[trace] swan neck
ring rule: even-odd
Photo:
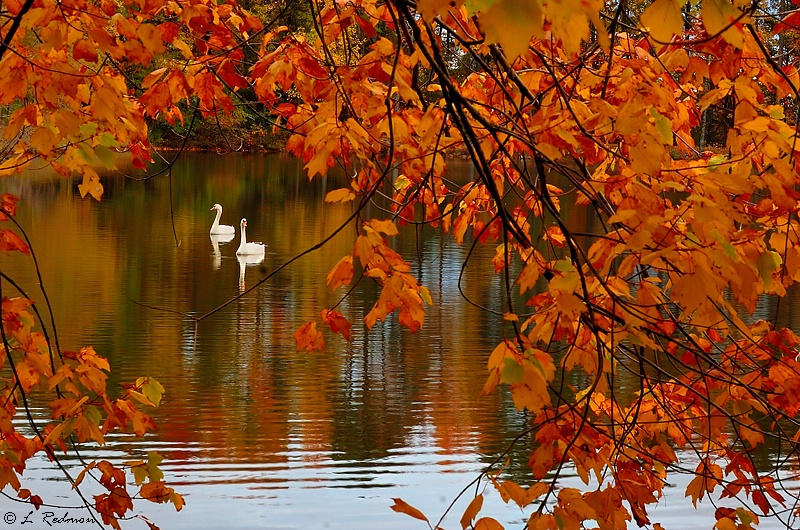
[[[216,213],[215,218],[212,224],[212,228],[215,228],[219,226],[219,221],[221,217],[221,210],[216,210]]]
[[[246,247],[246,229],[244,225],[242,225],[241,228],[241,240],[239,250],[243,251]]]

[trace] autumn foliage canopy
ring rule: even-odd
[[[462,245],[492,245],[494,257],[482,267],[502,278],[506,337],[488,355],[484,395],[506,385],[517,408],[529,414],[529,483],[506,481],[499,467],[483,476],[505,500],[525,509],[529,529],[592,528],[611,530],[651,524],[649,512],[675,473],[691,475],[685,494],[693,501],[728,499],[708,524],[719,530],[756,528],[764,517],[797,524],[797,496],[783,482],[798,464],[795,448],[800,438],[800,340],[781,311],[800,274],[798,87],[796,40],[800,16],[794,5],[727,0],[612,2],[589,0],[352,0],[275,4],[275,16],[248,10],[246,3],[193,0],[5,0],[0,8],[0,96],[3,130],[0,175],[15,174],[38,160],[66,176],[81,175],[80,193],[101,200],[103,188],[95,168],[114,165],[114,152],[127,151],[140,169],[152,162],[147,129],[157,123],[190,125],[244,108],[288,134],[286,149],[303,160],[310,179],[339,164],[352,176],[347,187],[329,192],[328,202],[353,202],[353,246],[326,277],[329,287],[345,296],[354,282],[376,282],[381,290],[362,323],[370,328],[391,317],[413,332],[425,324],[425,307],[436,302],[391,241],[422,225],[444,231]],[[0,411],[0,486],[9,486],[34,504],[43,502],[18,483],[27,459],[42,450],[53,458],[71,440],[102,442],[104,434],[119,428],[141,434],[155,426],[135,405],[157,405],[163,388],[144,377],[112,399],[104,385],[109,365],[92,348],[63,352],[37,328],[38,307],[3,275],[2,397]],[[141,491],[128,493],[123,471],[100,461],[87,466],[110,492],[91,501],[104,522],[116,527],[137,496],[182,507],[182,498],[164,483],[155,462],[130,463]],[[323,349],[328,331],[349,338],[355,323],[330,306],[294,334],[299,350]],[[21,434],[9,421],[40,387],[51,395],[52,420]],[[5,195],[0,246],[5,252],[31,252],[13,217],[17,198]],[[446,178],[448,156],[467,156],[475,166],[476,180],[459,187]],[[484,496],[477,492],[461,520],[462,527],[499,528],[500,523],[480,513]],[[311,30],[280,25],[280,13],[301,7],[311,12]],[[364,206],[379,197],[392,205],[382,218],[363,218]],[[570,469],[586,484],[582,489],[562,487],[558,478]],[[428,517],[397,498],[393,508],[423,521]],[[580,226],[566,214],[579,207],[592,222]],[[636,389],[619,390],[620,375],[636,379]],[[755,458],[762,446],[773,454],[770,466]]]

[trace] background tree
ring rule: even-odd
[[[15,173],[37,158],[64,174],[82,173],[81,193],[100,198],[103,189],[91,164],[112,164],[111,150],[127,150],[140,168],[150,162],[147,121],[190,124],[198,117],[222,122],[244,104],[292,132],[285,147],[303,160],[312,179],[339,163],[353,175],[349,187],[329,192],[328,201],[354,201],[352,253],[342,257],[327,279],[334,291],[360,281],[377,282],[381,292],[363,322],[369,327],[392,317],[412,331],[422,326],[430,294],[411,274],[408,262],[392,248],[392,238],[421,226],[444,230],[464,245],[492,244],[497,251],[486,269],[502,277],[506,338],[488,353],[485,394],[507,384],[517,407],[529,413],[531,483],[521,485],[504,479],[501,468],[492,468],[482,477],[529,514],[528,528],[624,528],[629,521],[649,525],[648,507],[659,500],[671,475],[684,472],[692,477],[685,492],[696,504],[707,496],[735,498],[736,508],[718,508],[713,523],[719,530],[754,527],[764,515],[790,526],[797,520],[796,493],[785,487],[783,469],[796,463],[798,365],[798,336],[780,320],[780,301],[800,276],[800,240],[797,212],[797,120],[786,111],[797,107],[798,74],[786,44],[797,27],[797,15],[780,5],[704,0],[688,7],[673,0],[656,0],[645,8],[587,0],[388,1],[364,0],[302,4],[308,32],[280,24],[290,11],[265,21],[235,4],[202,2],[99,2],[30,0],[3,4],[0,55],[0,102],[8,111],[1,173]],[[352,323],[332,306],[295,333],[299,349],[324,348],[323,325],[349,338]],[[6,391],[22,397],[38,379],[25,379],[17,367],[25,360],[48,379],[58,371],[9,341],[4,349],[12,369]],[[458,189],[445,179],[447,155],[466,154],[476,167],[476,180]],[[68,432],[67,413],[78,412],[96,429],[102,419],[86,412],[80,391],[51,428],[61,437]],[[462,526],[497,527],[500,523],[479,514],[483,496],[478,493],[462,518]],[[378,197],[392,204],[381,219],[362,218],[365,206]],[[572,468],[585,483],[583,490],[559,486],[563,470]],[[594,223],[577,227],[565,205],[586,209]],[[18,306],[4,299],[4,332],[10,334]],[[14,232],[5,230],[6,249],[28,250]],[[108,369],[87,350],[64,361],[80,360]],[[98,505],[99,513],[120,516],[130,507]],[[423,520],[425,516],[398,499],[394,508]],[[619,387],[623,372],[639,382],[636,391]],[[768,465],[756,458],[762,446],[774,456]],[[45,447],[56,435],[27,438]],[[717,152],[700,152],[700,144],[719,143]],[[20,435],[6,426],[4,441]],[[138,82],[130,72],[151,70]],[[180,500],[159,490],[158,500]],[[86,389],[102,394],[91,379]],[[89,426],[83,437],[98,439]]]

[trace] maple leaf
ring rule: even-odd
[[[316,322],[312,321],[304,324],[295,332],[294,336],[296,343],[296,347],[298,351],[312,351],[316,350],[323,351],[325,343],[322,333],[316,329]]]
[[[11,251],[18,251],[30,256],[30,249],[25,241],[13,231],[5,229],[0,229],[0,249],[7,253]]]
[[[326,282],[331,289],[335,291],[339,287],[343,285],[346,286],[350,284],[352,280],[354,272],[352,255],[348,255],[343,257],[331,270],[327,275]]]
[[[8,220],[6,213],[12,217],[16,215],[16,205],[20,198],[9,193],[3,193],[0,197],[0,208],[2,208],[2,212],[0,212],[0,221],[4,221]]]
[[[504,528],[496,519],[489,517],[482,517],[475,522],[474,526],[475,530],[503,530]]]
[[[325,202],[339,202],[343,203],[353,201],[356,195],[348,188],[341,188],[339,189],[330,191],[326,194],[325,198]]]
[[[524,53],[528,48],[532,36],[543,37],[544,19],[541,0],[497,0],[478,16],[481,24],[484,29],[487,41],[491,43],[500,43],[506,56],[512,61]]]
[[[676,0],[655,0],[652,4],[647,7],[641,16],[642,25],[646,28],[655,40],[661,43],[666,43],[670,42],[673,36],[682,34],[683,20],[681,13],[681,8]]]
[[[478,494],[472,499],[462,515],[460,522],[463,530],[472,524],[471,523],[481,509],[483,504],[483,494]]]
[[[148,377],[141,377],[136,380],[136,386],[140,388],[142,393],[153,406],[158,406],[164,393],[164,387],[159,382],[152,378]]]
[[[732,45],[742,48],[743,44],[743,32],[742,21],[736,24],[737,19],[741,18],[742,12],[736,9],[734,5],[724,0],[703,0],[701,7],[701,11],[703,23],[707,31],[711,35],[720,35]]]
[[[352,324],[339,312],[334,310],[322,310],[321,317],[324,323],[328,324],[332,331],[336,333],[340,333],[346,340],[350,340]]]

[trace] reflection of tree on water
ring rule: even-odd
[[[232,240],[235,234],[211,234],[210,239],[212,244],[213,258],[213,266],[215,270],[219,269],[221,265],[221,254],[219,246],[220,243],[226,243]]]

